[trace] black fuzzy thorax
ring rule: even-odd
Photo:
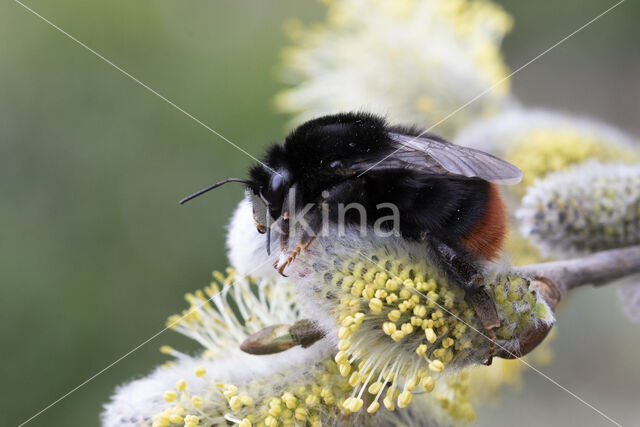
[[[307,197],[312,197],[324,190],[326,186],[341,180],[333,171],[352,160],[373,152],[386,153],[390,152],[386,121],[380,117],[366,113],[344,113],[319,118],[306,122],[291,132],[286,138],[283,144],[274,144],[268,150],[263,160],[265,164],[279,172],[284,170],[291,174],[300,193]],[[264,183],[269,174],[262,165],[257,165],[250,170],[252,180]]]
[[[461,178],[400,170],[384,171],[373,169],[360,176],[345,177],[334,172],[344,166],[365,156],[369,157],[373,154],[381,159],[393,152],[388,132],[396,132],[416,136],[421,133],[418,128],[390,127],[383,118],[368,113],[347,113],[323,117],[307,122],[290,133],[283,144],[270,146],[263,160],[266,165],[287,177],[288,185],[296,185],[297,204],[318,203],[322,191],[340,186],[341,192],[330,204],[333,213],[338,203],[348,204],[356,201],[366,208],[368,224],[373,225],[378,218],[390,215],[390,209],[377,209],[380,203],[392,203],[398,207],[400,214],[400,233],[410,240],[422,240],[426,231],[446,242],[459,246],[460,239],[469,233],[483,216],[488,202],[489,184],[482,180]],[[257,187],[267,188],[272,172],[260,165],[256,165],[250,171],[250,177]],[[360,224],[359,212],[351,209],[346,217],[347,223]]]

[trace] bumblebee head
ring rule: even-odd
[[[235,182],[242,183],[246,185],[245,193],[252,206],[254,222],[257,229],[260,234],[266,234],[266,241],[267,253],[270,254],[270,244],[271,224],[281,216],[286,197],[291,186],[290,174],[284,169],[277,171],[269,168],[263,164],[255,167],[251,170],[251,179],[228,178],[196,192],[182,199],[179,204],[183,204],[205,193],[230,182]]]

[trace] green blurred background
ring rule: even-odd
[[[10,0],[0,3],[0,242],[0,425],[17,425],[162,329],[167,315],[184,308],[183,294],[209,283],[210,270],[225,268],[224,236],[227,219],[242,193],[231,185],[180,209],[177,199],[204,185],[229,176],[242,176],[252,160]],[[282,21],[293,16],[309,23],[323,18],[323,8],[315,2],[113,0],[106,2],[67,0],[29,0],[29,6],[257,157],[268,143],[283,138],[287,118],[273,110],[272,97],[280,88],[277,81],[279,51],[287,43],[281,31]],[[636,134],[640,133],[640,3],[628,1],[514,77],[514,92],[526,102],[597,116]],[[640,372],[638,362],[640,331],[619,314],[613,289],[587,290],[576,295],[560,314],[555,362],[543,372],[622,424],[640,426]],[[504,44],[508,64],[515,69],[614,3],[600,0],[534,2],[500,1],[515,18],[515,28]],[[527,371],[523,390],[507,394],[499,407],[480,409],[478,425],[608,425],[603,417],[533,371]],[[166,343],[190,349],[190,342],[166,331],[32,421],[30,425],[64,426],[97,425],[99,411],[115,386],[166,360],[157,349]]]

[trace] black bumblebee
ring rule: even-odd
[[[425,255],[435,262],[445,276],[465,290],[468,300],[474,307],[485,329],[495,337],[491,330],[500,325],[495,307],[484,289],[480,286],[483,261],[495,259],[502,248],[506,231],[506,212],[496,184],[514,184],[520,181],[521,173],[518,168],[485,152],[452,144],[436,136],[422,133],[418,128],[388,125],[382,117],[365,113],[345,113],[326,116],[306,122],[290,133],[282,144],[274,144],[268,150],[262,162],[249,170],[249,179],[227,179],[183,199],[181,203],[228,182],[240,182],[245,184],[253,206],[254,218],[259,232],[267,234],[267,248],[270,248],[271,225],[278,221],[280,231],[280,248],[287,255],[273,266],[282,274],[300,252],[310,246],[323,224],[323,209],[329,208],[330,220],[335,221],[336,205],[358,203],[366,208],[368,225],[373,225],[382,215],[376,207],[385,202],[397,206],[399,213],[399,232],[404,239],[424,243]],[[292,211],[305,208],[304,217],[309,227],[302,232],[293,250],[289,250],[289,222]],[[357,212],[352,212],[343,219],[348,223],[362,220]],[[294,206],[289,201],[293,190],[296,198]]]

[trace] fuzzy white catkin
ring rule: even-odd
[[[281,110],[295,114],[295,121],[299,123],[321,115],[341,111],[365,110],[386,116],[394,123],[413,124],[426,127],[438,124],[436,132],[447,137],[476,118],[490,115],[510,104],[508,71],[500,52],[501,40],[511,27],[511,17],[496,4],[489,1],[445,0],[374,1],[369,0],[341,0],[327,3],[328,13],[326,22],[308,29],[299,24],[286,26],[295,44],[283,51],[284,81],[295,86],[280,93],[275,102]],[[480,98],[459,111],[460,106],[482,92],[487,92]]]
[[[529,238],[544,254],[565,257],[608,249],[640,244],[640,166],[633,166],[616,163],[610,164],[601,164],[591,161],[563,171],[550,174],[545,178],[537,181],[528,189],[516,214],[523,235]]]
[[[548,109],[516,107],[503,111],[489,118],[477,120],[457,134],[455,138],[455,143],[489,152],[499,156],[504,156],[516,144],[532,132],[543,131],[553,132],[568,131],[580,138],[590,139],[600,141],[614,147],[629,148],[634,146],[636,142],[633,138],[615,127],[593,119]]]
[[[150,424],[151,418],[171,405],[163,399],[163,391],[172,390],[180,379],[186,379],[186,391],[191,395],[206,396],[212,382],[230,383],[241,386],[255,379],[292,375],[303,377],[306,369],[311,371],[315,365],[331,357],[332,347],[320,343],[307,349],[293,348],[284,353],[257,356],[245,353],[236,348],[227,348],[227,354],[221,357],[210,359],[206,357],[182,357],[169,366],[158,367],[148,376],[120,386],[105,407],[101,418],[103,427],[138,426],[143,422]],[[193,371],[200,366],[204,367],[207,373],[207,378],[196,378]],[[283,386],[284,380],[280,383],[273,383],[274,394],[278,394],[277,388]],[[220,407],[227,407],[227,401],[220,398]],[[268,394],[269,390],[265,389],[261,391]]]

